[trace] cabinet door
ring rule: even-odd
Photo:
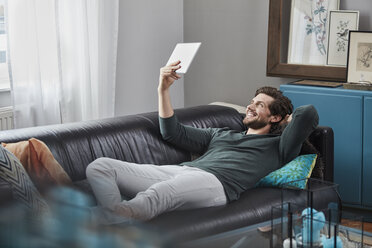
[[[318,112],[320,118],[319,125],[328,126],[332,128],[334,132],[334,182],[339,185],[339,190],[342,201],[346,203],[361,205],[362,152],[362,108],[363,100],[361,96],[354,96],[335,94],[324,94],[317,92],[294,91],[288,90],[283,93],[292,100],[294,107],[297,107],[301,105],[310,104],[314,105]]]
[[[364,125],[363,130],[364,128],[363,145],[363,180],[362,197],[362,201],[363,205],[368,206],[372,206],[372,97],[366,97],[364,101]]]

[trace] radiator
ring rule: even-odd
[[[13,112],[13,108],[11,107],[3,107],[1,108],[0,109],[0,130],[6,130],[13,129],[14,127]]]

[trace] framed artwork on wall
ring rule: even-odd
[[[347,82],[353,83],[368,84],[372,85],[372,31],[349,31],[349,41],[347,67]]]
[[[326,64],[327,58],[328,34],[328,27],[329,11],[339,9],[339,4],[340,0],[292,0],[288,50],[288,56],[287,63],[292,64],[324,65]]]
[[[291,9],[291,1],[285,0],[269,0],[268,44],[267,49],[267,54],[266,75],[273,77],[282,77],[291,78],[330,81],[345,82],[346,80],[347,68],[338,66],[315,65],[297,64],[289,64],[287,59],[288,49],[283,49],[284,47],[288,48],[289,28],[289,24],[290,20],[286,18],[291,14],[287,14]]]
[[[330,11],[329,18],[329,33],[328,46],[327,61],[327,65],[340,66],[346,67],[347,61],[347,53],[348,47],[349,31],[357,31],[359,24],[359,11],[341,11]]]

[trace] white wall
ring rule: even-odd
[[[185,78],[185,106],[192,106],[209,103],[215,101],[224,101],[246,106],[253,96],[256,89],[261,86],[268,85],[278,87],[283,83],[296,80],[271,77],[266,77],[266,62],[268,21],[269,1],[249,0],[184,0],[184,42],[199,41],[203,43],[194,61]],[[341,9],[360,10],[360,30],[372,30],[372,0],[341,0]]]
[[[118,52],[117,67],[116,94],[116,106],[115,115],[123,115],[132,114],[157,110],[157,88],[160,68],[165,65],[176,43],[183,41],[183,0],[120,0]],[[171,95],[174,108],[184,107],[184,100],[183,79],[178,81],[172,87]]]
[[[229,0],[184,0],[184,42],[197,41],[203,42],[200,49],[185,79],[185,106],[205,104],[215,101],[224,101],[241,105],[246,105],[254,95],[256,89],[261,86],[268,85],[278,87],[289,80],[266,77],[267,26],[268,22],[269,1]]]

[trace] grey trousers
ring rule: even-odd
[[[164,212],[175,210],[190,209],[223,205],[227,203],[227,199],[222,185],[218,179],[212,174],[203,170],[193,167],[173,165],[166,165],[160,166],[148,164],[138,164],[120,161],[108,158],[99,158],[87,166],[86,174],[89,182],[97,199],[99,206],[92,211],[97,221],[106,224],[120,223],[126,218],[141,220],[148,220]],[[131,200],[121,200],[123,196]]]

